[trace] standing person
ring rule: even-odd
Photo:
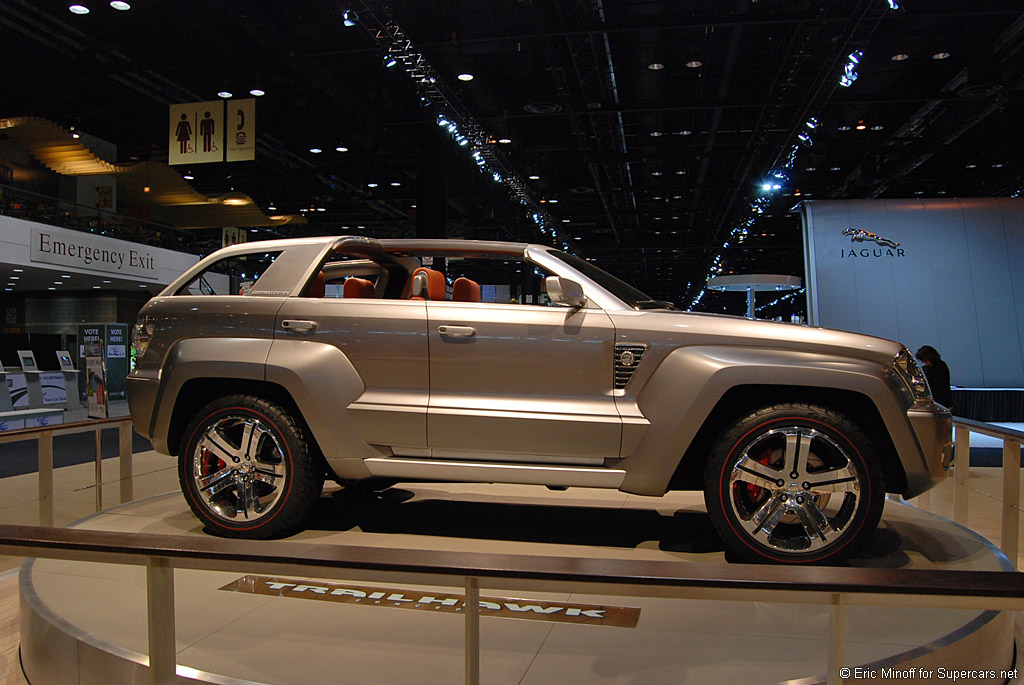
[[[924,371],[936,402],[946,407],[952,411],[953,405],[953,397],[950,385],[950,372],[948,366],[941,358],[937,350],[931,346],[925,345],[918,349],[915,355],[925,366]]]

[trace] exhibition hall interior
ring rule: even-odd
[[[1020,529],[1024,388],[1024,14],[1020,0],[318,0],[197,3],[162,0],[0,0],[3,88],[0,116],[0,683],[683,683],[1024,682],[1024,583]]]

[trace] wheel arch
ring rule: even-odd
[[[718,401],[683,454],[670,483],[670,489],[700,490],[703,482],[703,474],[713,442],[730,424],[757,409],[782,402],[802,403],[820,406],[843,414],[859,425],[870,438],[878,454],[887,491],[901,493],[907,488],[906,474],[890,435],[875,404],[868,396],[851,390],[795,385],[748,384],[731,387]]]

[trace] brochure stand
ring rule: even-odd
[[[77,398],[78,378],[79,370],[75,368],[69,351],[61,350],[56,352],[61,372],[63,376],[66,398],[65,408],[69,409],[81,407],[81,401]]]

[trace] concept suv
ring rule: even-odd
[[[577,257],[540,245],[452,240],[378,240],[359,237],[324,237],[262,242],[231,246],[206,257],[143,307],[132,337],[138,363],[127,381],[134,426],[162,453],[178,456],[180,484],[190,506],[212,534],[248,538],[274,537],[302,526],[320,495],[325,476],[351,487],[408,480],[523,483],[552,487],[599,487],[658,497],[670,489],[703,489],[709,514],[728,551],[740,559],[759,562],[834,563],[843,560],[877,527],[886,491],[912,498],[945,477],[950,452],[951,415],[932,400],[926,380],[908,350],[896,342],[845,332],[674,310]]]

